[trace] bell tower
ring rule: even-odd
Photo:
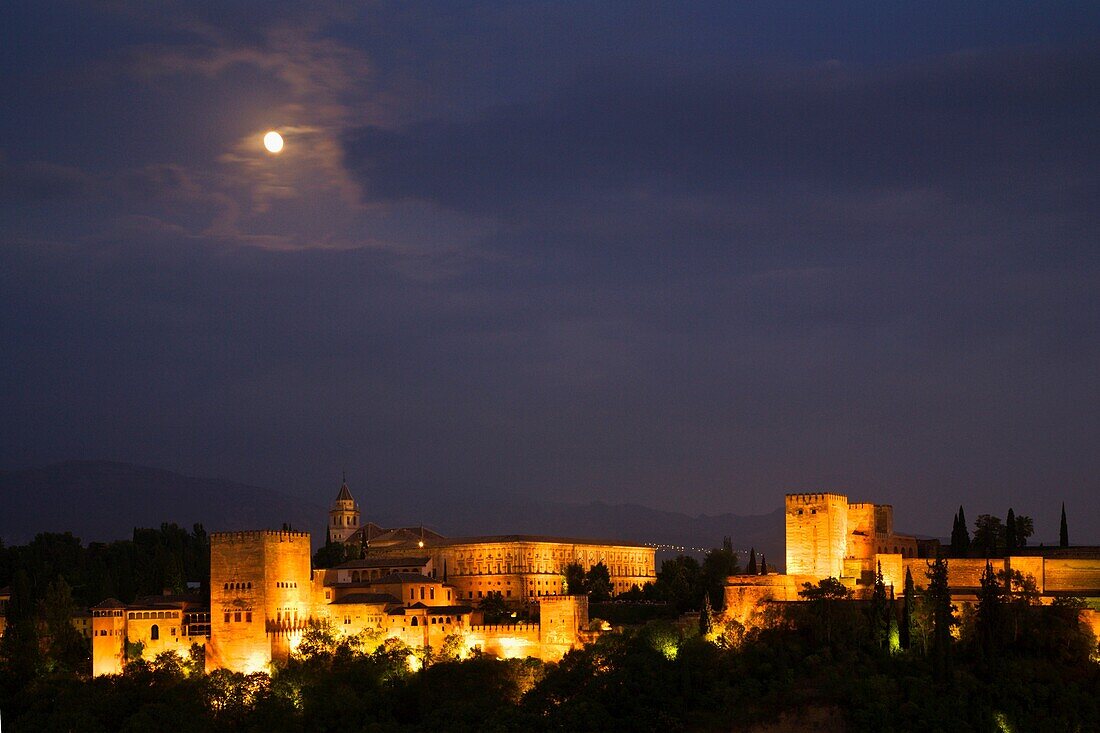
[[[329,542],[343,542],[360,527],[360,509],[349,491],[345,476],[336,499],[329,511],[329,520],[327,532]]]

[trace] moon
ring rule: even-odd
[[[263,138],[263,143],[265,147],[270,153],[277,154],[283,149],[284,143],[282,136],[277,131],[268,131]]]

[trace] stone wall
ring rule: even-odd
[[[847,553],[848,521],[848,499],[842,495],[826,493],[792,494],[786,496],[785,506],[786,520],[786,569],[788,573],[810,575],[818,577],[841,577],[843,573],[843,563]]]

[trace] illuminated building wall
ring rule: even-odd
[[[842,577],[847,547],[848,502],[845,496],[829,493],[787,494],[785,503],[786,525],[786,569],[788,573],[821,577]]]
[[[226,668],[238,671],[257,671],[265,668],[275,652],[277,658],[287,652],[290,642],[303,629],[313,610],[310,556],[310,538],[308,533],[285,531],[250,531],[211,534],[211,640],[208,644],[206,662],[208,669]]]
[[[512,537],[458,539],[429,542],[424,550],[430,557],[437,576],[441,577],[445,568],[447,581],[457,589],[461,600],[475,603],[489,593],[498,591],[505,600],[514,603],[535,601],[544,596],[556,596],[567,592],[564,583],[564,568],[575,561],[587,569],[601,562],[608,567],[613,593],[620,593],[656,580],[655,569],[655,549],[646,546],[584,543],[561,538],[517,536]]]

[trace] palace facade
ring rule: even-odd
[[[563,576],[565,566],[578,561],[586,570],[601,562],[608,566],[613,593],[655,580],[655,549],[638,544],[527,535],[449,538],[421,527],[386,528],[361,523],[360,509],[344,482],[329,513],[326,539],[356,547],[363,558],[325,569],[311,567],[311,535],[291,530],[223,532],[210,534],[210,603],[184,597],[152,597],[127,605],[110,598],[92,609],[93,675],[119,673],[128,657],[152,658],[168,650],[186,656],[196,642],[204,647],[206,668],[251,672],[288,658],[313,622],[327,622],[340,638],[358,637],[374,645],[393,638],[413,649],[456,649],[460,654],[474,649],[503,658],[530,656],[553,661],[590,639],[587,596],[568,595]],[[493,594],[533,620],[502,624],[485,624],[478,605]]]
[[[559,595],[568,591],[564,584],[565,566],[577,562],[587,570],[601,562],[608,568],[612,594],[618,594],[656,580],[655,549],[642,544],[538,535],[507,535],[449,538],[423,527],[384,528],[372,523],[362,525],[359,508],[344,482],[329,515],[329,538],[350,546],[369,563],[385,560],[394,562],[423,560],[418,569],[431,577],[443,579],[455,588],[459,599],[473,604],[493,593],[499,593],[506,603],[515,606],[537,602],[540,597]]]

